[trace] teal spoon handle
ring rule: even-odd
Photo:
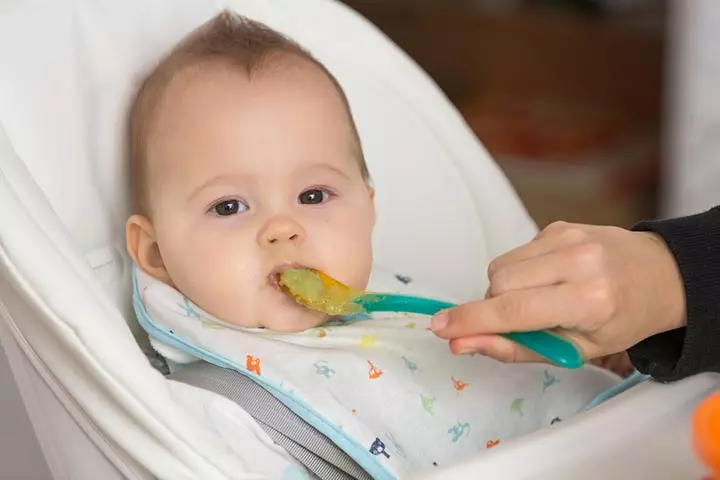
[[[505,337],[533,351],[556,365],[570,369],[580,368],[586,361],[573,343],[547,331],[529,331],[501,334]],[[433,315],[440,311],[455,307],[455,304],[421,297],[395,294],[373,293],[365,293],[353,301],[360,306],[367,312],[402,312],[429,315]]]

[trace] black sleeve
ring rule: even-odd
[[[687,326],[650,337],[629,349],[630,358],[637,369],[662,382],[674,381],[705,371],[720,371],[720,206],[702,214],[674,219],[641,223],[632,230],[654,232],[663,238],[677,261],[685,289],[687,316]]]

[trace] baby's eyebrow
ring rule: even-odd
[[[246,175],[236,174],[221,174],[210,178],[197,187],[192,191],[188,197],[188,200],[191,200],[208,187],[214,184],[224,182],[230,183],[232,181],[236,181],[240,178],[244,178]]]
[[[337,175],[341,176],[347,180],[352,180],[350,176],[346,172],[339,168],[329,164],[321,163],[319,164],[315,164],[309,167],[308,170],[324,170],[329,171]]]

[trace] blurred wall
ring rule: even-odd
[[[668,102],[666,137],[666,150],[662,188],[661,214],[666,217],[697,213],[720,203],[720,2],[716,0],[683,0],[673,2],[669,32]]]
[[[601,2],[597,0],[516,0],[509,2],[486,0],[344,0],[380,28],[430,74],[454,104],[512,182],[532,217],[541,227],[557,219],[624,226],[656,215],[660,166],[665,60],[665,2]],[[612,3],[623,6],[618,10],[601,8],[600,3]]]

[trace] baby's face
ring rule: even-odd
[[[285,266],[306,266],[321,270],[355,288],[366,288],[372,262],[371,235],[375,219],[372,190],[366,184],[359,165],[359,149],[343,102],[329,79],[319,69],[304,61],[298,60],[261,73],[251,80],[232,67],[208,64],[170,83],[153,124],[148,143],[149,204],[158,248],[171,283],[196,304],[222,320],[244,327],[265,327],[279,331],[300,331],[324,323],[326,316],[295,305],[267,280]]]

